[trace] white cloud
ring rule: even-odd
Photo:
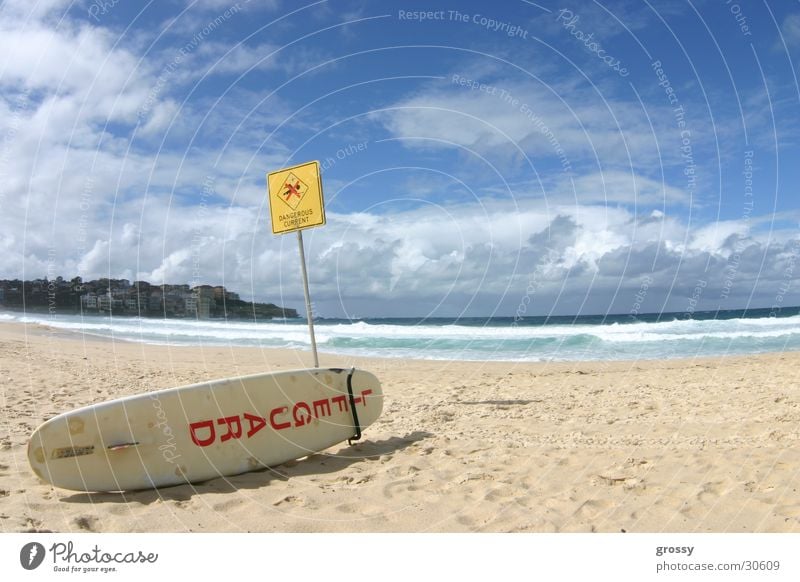
[[[730,221],[720,221],[704,226],[702,226],[694,230],[688,248],[704,252],[718,254],[726,257],[730,255],[733,249],[731,243],[732,237],[735,239],[744,238],[749,235],[749,226],[745,221],[732,220]]]
[[[108,272],[111,258],[109,242],[104,240],[96,240],[91,249],[86,254],[81,257],[77,267],[79,273],[104,273]]]
[[[176,115],[178,111],[178,104],[171,99],[166,99],[153,106],[152,111],[138,133],[138,135],[143,137],[154,136],[162,136],[176,120]]]
[[[155,225],[163,224],[168,208],[153,201],[173,199],[173,208],[185,208],[187,194],[199,197],[204,183],[212,178],[215,189],[207,203],[218,204],[220,199],[236,199],[237,204],[253,204],[263,199],[263,186],[254,189],[251,176],[264,174],[242,163],[271,163],[288,155],[275,140],[256,158],[265,130],[283,111],[276,99],[261,107],[251,107],[257,95],[239,92],[211,109],[212,101],[185,103],[180,113],[166,86],[157,93],[156,69],[130,51],[106,29],[74,24],[66,17],[56,26],[37,19],[20,20],[17,14],[5,9],[0,15],[0,114],[0,232],[5,233],[0,242],[6,254],[2,266],[5,274],[40,271],[54,248],[61,266],[65,271],[102,272],[102,250],[110,251],[112,266],[120,255],[128,261],[140,250],[130,229],[123,231],[123,240],[115,240],[113,230],[120,230],[121,223],[137,225],[144,214],[156,205],[161,212],[148,215]],[[161,142],[168,127],[170,140],[194,136],[203,147],[170,147]],[[155,249],[147,248],[142,258],[142,270],[153,274],[159,267]],[[213,140],[224,140],[234,130],[225,148],[209,145],[208,133]],[[160,234],[149,227],[145,247]],[[145,114],[136,134],[131,131],[143,110]],[[248,128],[258,123],[258,132]],[[109,268],[108,251],[104,263]]]
[[[610,98],[595,92],[566,85],[562,87],[520,82],[473,80],[488,86],[485,90],[472,90],[458,83],[465,75],[447,77],[446,85],[403,99],[375,115],[395,137],[406,140],[409,147],[451,148],[455,145],[471,149],[488,156],[507,156],[519,150],[532,157],[546,156],[564,165],[576,166],[581,163],[652,170],[660,168],[663,161],[673,161],[678,158],[677,149],[659,152],[650,122],[659,129],[669,117],[660,115],[661,108],[649,111],[650,121],[639,105]],[[440,141],[444,135],[447,142]]]
[[[581,204],[603,203],[612,204],[622,203],[622,204],[643,206],[684,204],[688,204],[688,198],[685,192],[669,185],[634,173],[611,170],[609,171],[580,176],[574,180],[574,190],[566,195],[572,197],[575,201]],[[562,183],[561,192],[565,189],[566,183]]]
[[[194,71],[196,76],[208,74],[221,74],[236,75],[258,69],[262,70],[289,69],[289,63],[295,61],[293,55],[296,51],[281,51],[281,46],[268,43],[250,45],[242,43],[230,44],[219,42],[204,42],[197,51],[205,65]]]
[[[5,0],[0,6],[0,18],[5,19],[12,19],[26,21],[43,19],[43,18],[61,13],[68,7],[73,4],[73,0],[38,0],[34,2],[27,0]]]
[[[56,118],[51,120],[58,124],[61,117],[66,117],[74,123],[79,115],[83,120],[92,121],[102,119],[131,121],[146,94],[141,85],[145,74],[139,67],[139,59],[124,49],[114,46],[115,40],[108,32],[100,27],[63,25],[56,29],[34,21],[21,29],[3,20],[0,26],[0,87],[7,88],[21,85],[34,90],[44,91],[51,94],[50,115]]]
[[[781,27],[783,36],[789,46],[800,46],[800,14],[796,13],[793,14],[789,14],[784,20]]]

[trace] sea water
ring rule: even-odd
[[[533,317],[451,318],[370,318],[355,321],[332,319],[314,320],[319,351],[345,355],[444,360],[565,361],[651,359],[744,354],[800,350],[800,308],[782,309],[778,316],[768,310],[697,312],[689,316],[673,313],[629,315]],[[242,346],[310,350],[307,325],[304,319],[259,322],[215,319],[172,319],[85,315],[55,315],[0,312],[0,320],[46,325],[58,329],[128,341],[167,345],[216,346]]]

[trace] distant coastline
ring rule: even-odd
[[[176,284],[155,285],[145,281],[131,281],[124,279],[101,279],[84,282],[79,276],[69,280],[60,277],[53,279],[15,280],[0,280],[0,309],[38,314],[105,316],[112,315],[134,317],[190,319],[226,319],[269,320],[275,318],[290,319],[298,317],[297,310],[272,304],[240,300],[239,294],[228,290],[223,286]]]

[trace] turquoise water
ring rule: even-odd
[[[444,360],[566,361],[648,359],[776,352],[800,350],[800,308],[787,308],[776,317],[766,310],[706,312],[694,313],[691,319],[678,314],[644,314],[634,318],[628,315],[560,317],[425,319],[397,318],[350,320],[319,320],[314,323],[319,351],[349,355]],[[10,313],[0,313],[0,320],[39,323],[59,329],[123,340],[155,344],[221,346],[253,346],[310,349],[307,325],[304,319],[263,322],[58,315]]]

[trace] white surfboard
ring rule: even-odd
[[[372,424],[382,412],[383,396],[379,380],[367,371],[330,368],[288,371],[217,380],[108,401],[59,415],[42,424],[33,434],[29,442],[28,456],[32,469],[41,479],[61,488],[84,491],[124,491],[196,482],[273,466],[317,452],[348,439],[360,438],[360,430]]]

